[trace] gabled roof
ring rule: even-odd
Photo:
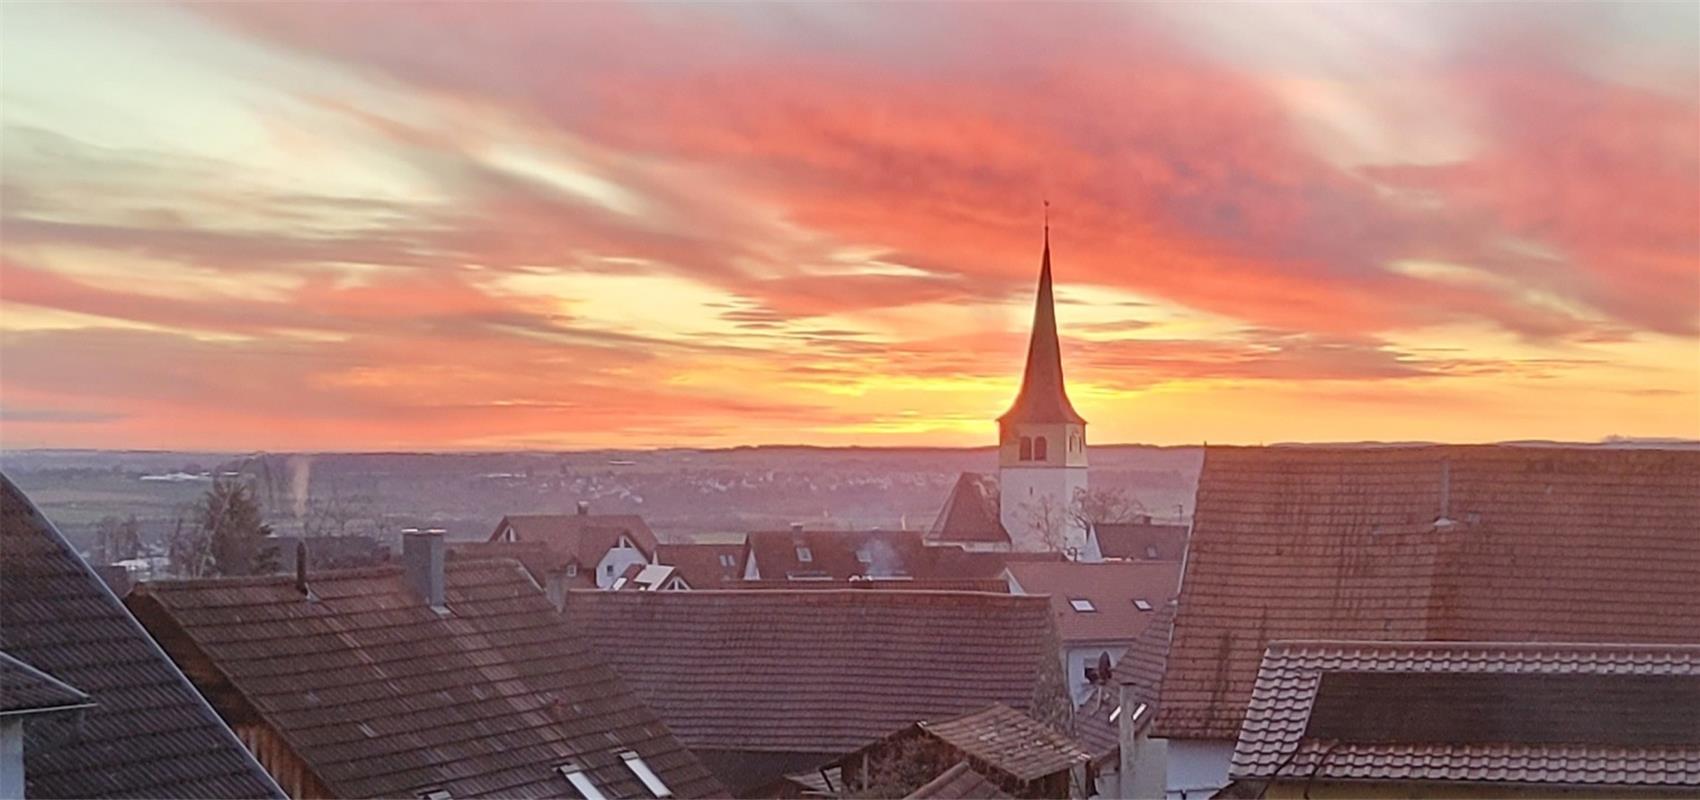
[[[653,714],[557,615],[543,593],[516,562],[454,559],[445,563],[445,614],[437,612],[411,591],[399,565],[311,574],[306,596],[287,578],[237,578],[140,584],[126,600],[180,662],[199,665],[194,671],[227,716],[261,721],[279,735],[335,797],[407,797],[438,788],[455,797],[566,797],[574,791],[556,767],[574,760],[607,797],[651,797],[619,753],[634,750],[678,796],[717,795],[721,787]]]
[[[596,588],[595,563],[585,567],[575,555],[558,551],[545,541],[458,541],[445,543],[447,558],[452,559],[483,560],[506,559],[519,561],[539,586],[547,586],[551,580],[562,580],[570,588]],[[571,575],[564,574],[570,564],[579,566]]]
[[[1062,643],[1108,642],[1133,642],[1157,616],[1157,611],[1179,592],[1180,562],[1064,562],[1012,562],[1006,569],[1024,594],[1049,596]]]
[[[1231,767],[1233,779],[1477,782],[1604,787],[1700,788],[1700,645],[1635,645],[1349,642],[1282,642],[1271,645],[1262,662]]]
[[[761,580],[820,580],[843,581],[866,578],[930,577],[931,555],[919,531],[766,531],[749,533],[746,540],[749,556],[754,557]]]
[[[1144,560],[1181,561],[1186,549],[1188,526],[1180,524],[1154,523],[1148,518],[1122,523],[1097,523],[1093,526],[1102,558],[1118,560]]]
[[[661,590],[668,587],[670,580],[676,577],[676,571],[672,566],[653,564],[636,563],[628,565],[627,569],[607,588],[618,591],[650,591]]]
[[[928,541],[1009,544],[1011,539],[1000,518],[996,483],[979,473],[963,472],[953,487],[938,516],[926,535]]]
[[[25,728],[26,797],[279,797],[279,789],[101,581],[8,477],[0,475],[0,620],[0,650],[88,696],[96,704],[81,717],[33,720]]]
[[[1012,796],[980,773],[974,770],[968,761],[961,761],[907,796],[904,800],[918,800],[924,798],[935,800],[1011,800]]]
[[[1185,574],[1155,734],[1167,738],[1230,739],[1237,735],[1264,647],[1278,639],[1657,642],[1700,641],[1700,451],[1519,446],[1208,448],[1205,456]]]
[[[654,555],[658,540],[641,516],[633,514],[592,514],[587,512],[567,514],[511,514],[503,517],[489,538],[492,543],[502,539],[506,530],[512,527],[518,542],[545,542],[558,553],[576,558],[580,564],[594,567],[622,536],[627,537],[647,558]]]
[[[685,544],[663,543],[658,545],[655,557],[657,563],[673,566],[693,589],[706,589],[715,588],[726,582],[739,580],[742,576],[741,558],[745,547],[742,543],[722,544],[707,544],[691,543]],[[722,558],[729,558],[730,564],[723,562]]]
[[[1055,316],[1048,235],[1047,227],[1030,342],[1021,388],[1011,408],[999,418],[1000,423],[1028,422],[1033,423],[1065,423],[1085,424],[1085,420],[1075,411],[1066,393]]]
[[[1038,699],[1066,705],[1048,606],[1042,598],[976,593],[837,590],[814,591],[571,592],[563,612],[690,747],[748,751],[846,753],[916,721],[949,717],[998,702],[1019,710],[1033,710]]]
[[[79,709],[93,706],[92,699],[85,693],[0,651],[0,716],[15,715]]]
[[[947,719],[917,723],[920,730],[944,742],[978,762],[1023,782],[1031,781],[1091,762],[1091,755],[1053,728],[1000,703],[984,709]]]

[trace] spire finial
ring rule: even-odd
[[[1049,219],[1049,213],[1050,203],[1047,197],[1043,202],[1044,235],[1046,247],[1048,247]]]

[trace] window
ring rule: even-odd
[[[1046,460],[1048,456],[1047,447],[1047,438],[1042,436],[1034,439],[1033,446],[1033,459],[1041,461]]]
[[[616,546],[619,549],[632,549],[635,547],[631,540],[623,535],[618,540]]]
[[[736,566],[736,559],[734,555],[730,554],[720,554],[719,560],[722,567],[731,568]]]
[[[612,564],[609,564],[604,567],[605,574],[611,577],[613,574],[614,568]]]
[[[1090,599],[1075,598],[1068,601],[1075,612],[1095,612],[1096,608]]]
[[[606,796],[594,785],[584,771],[582,766],[575,762],[568,762],[557,767],[558,772],[566,778],[585,800],[607,800]]]
[[[1156,545],[1148,545],[1145,550],[1145,555],[1147,559],[1155,560],[1158,556],[1158,551]]]
[[[575,561],[566,565],[566,575],[569,577],[576,577],[578,573],[578,565]]]
[[[1152,604],[1143,599],[1135,599],[1133,602],[1134,606],[1140,611],[1148,612],[1153,610]]]
[[[812,552],[809,546],[796,546],[797,561],[801,562],[812,562]]]
[[[505,529],[503,538],[508,542],[517,542],[517,534],[514,528],[510,525]]]
[[[620,756],[627,766],[639,779],[655,798],[667,798],[672,796],[672,792],[660,778],[654,773],[637,753],[632,751],[621,752]]]
[[[856,556],[858,561],[863,564],[872,564],[872,552],[865,548],[857,549]]]
[[[1028,461],[1033,459],[1033,443],[1031,437],[1020,437],[1019,450],[1019,460]]]
[[[417,794],[418,800],[452,800],[452,796],[448,791],[441,789],[430,789]]]

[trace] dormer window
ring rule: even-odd
[[[557,771],[568,781],[584,800],[607,800],[606,796],[594,785],[582,767],[578,762],[568,762],[557,767]]]
[[[796,554],[798,562],[812,562],[812,552],[809,546],[796,546]]]
[[[503,531],[503,539],[508,542],[517,542],[517,533],[513,527],[510,525]]]
[[[651,768],[647,765],[639,754],[634,751],[625,751],[620,754],[621,759],[626,765],[638,778],[655,798],[667,798],[673,795],[670,789]]]

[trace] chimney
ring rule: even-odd
[[[577,502],[577,507],[576,511],[578,516],[587,516],[589,513],[589,508],[590,506],[589,501],[581,500]]]
[[[295,589],[304,596],[309,594],[307,583],[307,570],[308,552],[305,538],[297,539],[297,546],[295,550]]]
[[[792,522],[790,525],[790,529],[792,533],[804,533],[804,524],[801,522]]]
[[[405,577],[410,588],[431,607],[445,611],[444,551],[443,532],[440,528],[422,532],[412,530],[403,532],[403,559]]]

